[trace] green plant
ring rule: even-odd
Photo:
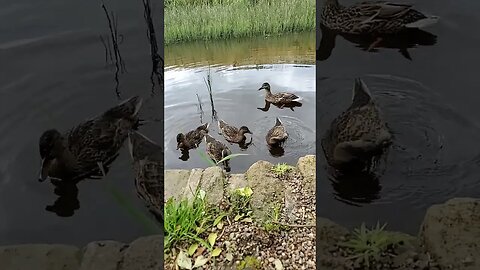
[[[237,268],[238,270],[251,269],[257,270],[261,269],[261,263],[256,258],[251,256],[247,256],[240,262]]]
[[[242,153],[232,154],[227,156],[220,160],[221,161],[216,162],[211,159],[204,153],[200,151],[198,151],[199,154],[202,158],[204,160],[210,164],[212,166],[218,166],[223,162],[227,160],[230,160],[238,156],[240,156],[249,155],[247,154]]]
[[[276,231],[280,230],[281,226],[279,223],[281,206],[277,205],[273,207],[272,211],[273,212],[269,214],[269,219],[265,222],[263,226],[265,230],[265,231],[269,232]]]
[[[251,212],[250,204],[250,200],[253,193],[252,189],[249,187],[245,187],[243,188],[239,188],[232,191],[229,198],[230,204],[230,213],[231,215],[235,215],[235,220],[248,216],[250,216]]]
[[[380,226],[378,222],[376,226],[369,230],[363,222],[360,227],[354,230],[352,239],[339,244],[341,246],[348,248],[353,255],[348,258],[353,259],[357,262],[364,265],[365,267],[369,268],[372,263],[379,260],[383,252],[387,251],[387,249],[392,248],[402,243],[404,239],[397,235],[392,234],[384,230],[387,224]]]
[[[205,199],[205,193],[201,191],[197,191],[191,200],[185,199],[178,201],[171,198],[167,201],[164,207],[164,230],[165,234],[164,247],[167,251],[174,243],[181,241],[193,241],[198,242],[207,247],[209,247],[208,243],[199,236],[208,228],[210,222],[212,222],[212,218],[211,214],[207,208],[207,205]]]
[[[287,163],[280,163],[282,164],[277,164],[272,167],[272,172],[278,177],[285,175],[285,174],[290,171],[295,167],[285,164]]]

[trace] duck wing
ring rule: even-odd
[[[286,103],[291,102],[300,98],[296,95],[291,93],[282,92],[284,93],[277,93],[273,95],[276,100],[280,103]]]
[[[235,127],[226,123],[225,121],[221,120],[218,121],[219,129],[220,129],[223,136],[228,140],[232,140],[236,137],[239,132],[238,128]]]

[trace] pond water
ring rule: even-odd
[[[443,202],[449,198],[467,196],[480,197],[480,152],[476,142],[480,136],[480,126],[478,100],[478,64],[480,57],[477,51],[479,36],[473,34],[479,21],[474,10],[479,10],[480,2],[464,0],[453,2],[443,0],[439,1],[421,1],[416,4],[417,9],[440,16],[440,22],[422,32],[405,33],[400,37],[391,37],[384,40],[372,53],[365,50],[373,42],[371,38],[337,37],[332,45],[332,32],[319,31],[317,41],[317,115],[317,140],[321,139],[335,117],[349,106],[354,79],[359,76],[365,80],[394,134],[395,140],[377,177],[359,175],[354,179],[333,181],[326,171],[326,162],[320,149],[318,158],[319,166],[317,189],[319,215],[327,217],[349,227],[357,227],[363,222],[373,225],[377,222],[387,222],[390,229],[416,234],[427,208],[433,204]],[[355,1],[341,1],[347,5]]]
[[[0,245],[28,243],[61,243],[81,245],[94,240],[109,239],[128,242],[147,233],[142,224],[132,218],[126,210],[116,201],[106,185],[107,181],[118,190],[140,211],[144,211],[143,205],[135,194],[133,171],[127,149],[123,148],[104,179],[83,181],[76,188],[57,189],[48,181],[39,184],[40,155],[38,143],[40,135],[47,129],[54,128],[64,132],[84,120],[97,115],[130,96],[137,95],[143,97],[144,101],[141,117],[151,122],[140,129],[145,135],[160,143],[163,139],[161,123],[154,120],[162,113],[162,97],[159,85],[151,81],[152,69],[152,60],[149,40],[146,35],[147,29],[142,2],[128,1],[105,1],[106,8],[118,16],[119,49],[127,72],[118,71],[118,83],[115,79],[116,68],[109,59],[106,63],[106,50],[100,39],[110,36],[107,19],[99,1],[66,2],[53,0],[41,2],[25,0],[21,1],[1,1],[0,9],[0,131]],[[160,6],[152,3],[152,17],[159,18]],[[154,23],[156,28],[160,29],[160,23]]]
[[[257,160],[265,160],[275,163],[284,163],[295,164],[298,158],[307,154],[315,154],[315,33],[303,33],[278,37],[259,38],[210,42],[197,42],[188,44],[167,46],[165,50],[166,59],[165,82],[165,167],[172,169],[204,168],[210,165],[202,155],[205,151],[205,142],[201,143],[199,147],[189,151],[188,159],[176,147],[176,135],[181,132],[185,133],[204,123],[211,123],[209,133],[215,138],[226,144],[233,153],[242,153],[248,155],[236,157],[231,161],[231,172],[236,173],[243,172]],[[212,104],[206,82],[209,76],[212,88],[213,108],[217,117],[237,127],[245,125],[252,131],[253,135],[247,134],[247,142],[252,142],[246,149],[227,143],[219,133],[217,123],[212,114]],[[294,108],[279,108],[272,105],[265,110],[264,91],[257,91],[264,82],[269,82],[273,92],[292,92],[303,98],[301,106]],[[283,146],[284,153],[269,152],[265,139],[268,130],[274,126],[277,116],[286,127],[289,137]]]

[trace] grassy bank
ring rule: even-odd
[[[196,40],[222,39],[240,37],[264,35],[274,35],[291,32],[315,31],[315,0],[196,0],[165,0],[165,43],[169,44],[177,42]]]

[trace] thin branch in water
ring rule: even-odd
[[[198,102],[198,107],[200,115],[200,123],[203,123],[203,114],[204,116],[203,106],[200,98],[198,94],[196,94]]]
[[[211,105],[212,117],[212,121],[215,120],[217,120],[217,113],[214,106],[213,96],[212,89],[211,80],[210,69],[209,69],[206,80],[204,77],[204,81],[207,87],[207,89],[209,93],[210,101]]]
[[[152,65],[152,69],[151,73],[150,78],[152,85],[152,97],[155,93],[155,77],[159,88],[163,88],[162,82],[163,82],[162,74],[159,65],[161,61],[161,67],[163,72],[163,60],[158,53],[158,46],[155,33],[155,30],[152,18],[150,0],[143,0],[144,10],[144,16],[147,26],[147,37],[150,44]]]

